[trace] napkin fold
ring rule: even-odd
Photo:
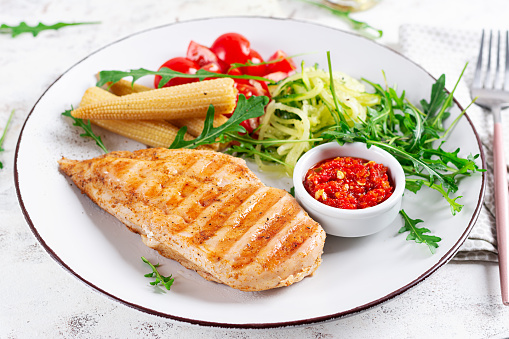
[[[470,96],[469,87],[472,81],[480,45],[481,32],[461,30],[442,27],[434,27],[410,24],[401,26],[399,32],[399,40],[401,53],[424,68],[433,76],[437,78],[442,74],[446,74],[446,88],[452,90],[464,67],[468,63],[466,70],[455,92],[455,97],[463,108],[467,107],[472,100]],[[453,259],[465,261],[472,260],[490,261],[494,262],[498,261],[496,242],[495,207],[493,193],[493,169],[492,140],[493,122],[491,114],[476,105],[472,105],[467,111],[481,139],[486,158],[487,172],[486,190],[484,203],[477,221],[468,238]],[[509,147],[509,129],[508,124],[504,123],[504,142],[506,153],[506,160]]]

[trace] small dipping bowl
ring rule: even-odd
[[[398,215],[401,208],[401,203],[405,185],[405,177],[404,172],[400,164],[392,155],[378,147],[372,146],[368,149],[364,143],[347,143],[340,145],[334,141],[316,147],[305,153],[298,161],[294,170],[293,179],[295,190],[295,198],[314,220],[321,224],[327,234],[345,237],[359,237],[373,234],[380,231],[392,223]],[[388,177],[394,188],[392,195],[386,200],[377,205],[363,209],[341,209],[326,205],[314,199],[306,190],[303,183],[308,170],[321,161],[337,157],[355,157],[382,164],[388,168]]]

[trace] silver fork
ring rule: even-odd
[[[487,68],[483,77],[482,73],[483,65],[483,52],[485,33],[483,30],[481,41],[481,45],[472,85],[470,90],[472,98],[477,98],[475,103],[484,108],[491,110],[494,121],[493,150],[494,162],[495,202],[496,214],[497,242],[499,260],[499,270],[503,305],[509,305],[509,262],[508,258],[509,234],[509,218],[508,214],[509,204],[508,193],[507,170],[503,145],[503,134],[501,120],[501,109],[509,105],[509,31],[505,31],[505,64],[502,71],[501,62],[503,51],[501,47],[501,35],[498,31],[496,46],[497,53],[492,58],[492,45],[493,35],[491,30],[489,34]],[[496,63],[494,67],[492,63]]]

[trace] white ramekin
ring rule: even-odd
[[[316,147],[305,153],[298,161],[294,170],[293,179],[295,190],[295,196],[300,205],[304,208],[313,219],[320,223],[327,234],[346,237],[358,237],[373,234],[380,231],[393,222],[398,215],[405,186],[405,176],[402,168],[398,161],[387,152],[375,146],[368,147],[363,143],[347,143],[342,146],[335,142],[331,142]],[[355,157],[374,161],[389,168],[388,175],[395,188],[393,194],[385,201],[375,206],[363,209],[351,210],[332,207],[315,200],[306,190],[303,183],[307,171],[318,162],[340,156]]]

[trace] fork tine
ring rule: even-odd
[[[506,31],[505,46],[505,74],[504,85],[503,83],[504,90],[508,90],[509,92],[509,31]]]
[[[498,83],[500,75],[500,73],[499,75],[500,65],[500,57],[502,53],[502,50],[500,45],[501,41],[500,36],[500,29],[497,33],[497,47],[496,64],[495,77],[493,83],[493,88],[495,88],[498,86],[499,82]]]
[[[492,84],[493,82],[492,77],[491,66],[492,56],[491,58],[492,44],[492,39],[493,35],[491,29],[490,31],[488,47],[488,54],[487,69],[485,78],[483,86],[485,88],[492,88]]]
[[[478,58],[474,75],[472,86],[476,88],[480,88],[482,85],[481,76],[482,64],[483,54],[484,40],[485,32],[483,29],[481,37],[480,48],[478,56]]]

